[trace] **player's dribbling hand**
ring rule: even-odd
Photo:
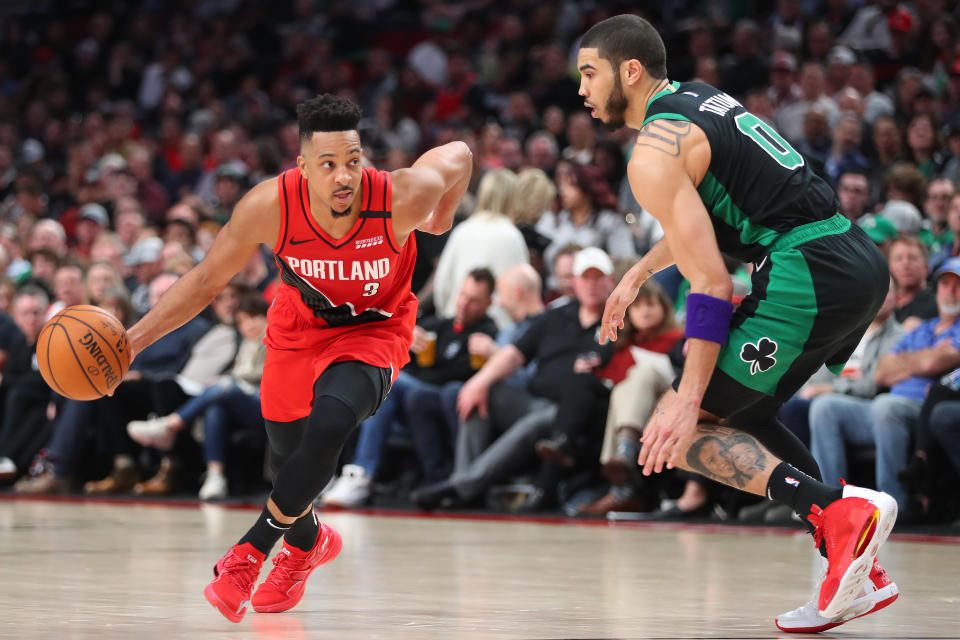
[[[487,417],[488,413],[488,387],[483,383],[476,380],[476,378],[472,378],[465,383],[458,394],[457,401],[457,408],[460,419],[465,420],[476,410],[481,417]]]
[[[617,340],[618,330],[624,328],[624,317],[628,306],[633,303],[637,296],[639,289],[639,285],[634,284],[629,277],[625,276],[620,282],[608,298],[604,310],[601,328],[601,332],[599,340],[600,344],[605,344],[607,340],[613,341]]]

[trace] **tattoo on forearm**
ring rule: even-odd
[[[688,450],[686,460],[690,468],[713,480],[742,489],[747,486],[757,473],[765,470],[767,457],[762,446],[752,437],[742,432],[724,427],[716,427],[706,428],[698,427],[698,435]]]
[[[691,122],[661,119],[650,122],[640,130],[636,143],[638,145],[651,147],[671,156],[679,156],[681,140],[691,132]]]

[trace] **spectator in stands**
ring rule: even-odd
[[[925,217],[922,228],[919,235],[927,246],[931,255],[937,255],[946,247],[953,243],[953,233],[948,224],[948,213],[952,199],[956,192],[956,185],[947,178],[935,178],[928,183],[924,211]]]
[[[876,90],[876,81],[873,68],[869,61],[862,59],[854,62],[850,70],[850,85],[858,91],[864,103],[864,121],[869,125],[874,125],[881,116],[891,117],[894,112],[893,102],[888,96]]]
[[[411,351],[417,356],[399,374],[377,413],[360,424],[357,448],[351,463],[344,465],[341,474],[321,496],[321,501],[328,506],[355,507],[369,500],[372,484],[385,454],[391,429],[397,424],[409,429],[412,425],[402,423],[404,416],[414,413],[414,407],[407,408],[414,390],[429,389],[431,400],[438,403],[443,384],[469,379],[476,369],[472,364],[468,345],[471,334],[478,333],[496,336],[496,326],[487,315],[495,284],[494,276],[488,269],[480,268],[472,271],[463,281],[457,298],[455,315],[451,318],[435,317],[420,321],[414,330],[414,339]],[[437,475],[442,475],[448,458],[446,441],[435,439],[433,432],[414,431],[414,443],[425,476],[432,479]]]
[[[98,235],[103,231],[109,228],[109,217],[107,211],[102,205],[95,203],[88,203],[80,208],[76,224],[73,250],[75,254],[85,258],[89,257],[91,246]]]
[[[848,112],[841,112],[838,117],[833,129],[831,150],[825,161],[825,171],[832,184],[837,184],[840,176],[846,172],[866,169],[869,163],[860,151],[862,128],[861,120],[855,114]]]
[[[163,271],[163,257],[162,253],[164,244],[160,238],[151,236],[140,239],[130,250],[123,261],[126,266],[132,268],[136,283],[136,288],[132,289],[131,300],[135,311],[139,316],[145,314],[150,309],[150,283]]]
[[[496,276],[514,265],[529,262],[529,255],[523,236],[508,215],[511,210],[511,202],[515,196],[518,179],[516,174],[508,169],[496,169],[487,172],[481,181],[478,191],[476,209],[469,218],[454,228],[441,254],[435,271],[433,284],[435,308],[439,316],[452,317],[457,303],[457,289],[469,272],[478,267],[486,267]]]
[[[230,433],[242,430],[263,432],[263,421],[260,411],[259,383],[263,373],[266,351],[263,341],[266,328],[267,303],[257,293],[246,290],[237,304],[235,316],[237,329],[242,339],[232,366],[228,372],[209,381],[204,390],[170,414],[141,421],[130,421],[126,429],[132,439],[142,445],[165,451],[171,450],[178,433],[199,418],[203,418],[203,438],[204,460],[206,465],[205,478],[198,495],[201,500],[223,500],[229,495],[225,470]]]
[[[942,234],[945,238],[948,231],[951,235],[951,240],[942,246],[938,252],[931,256],[929,263],[929,271],[934,272],[949,258],[960,255],[960,193],[955,193],[951,198],[949,204],[946,218],[947,230]]]
[[[538,168],[527,167],[519,172],[514,196],[508,202],[507,216],[512,220],[523,237],[530,258],[529,262],[538,273],[544,274],[546,270],[544,255],[551,241],[536,230],[536,224],[545,212],[552,210],[556,196],[556,187],[544,171]]]
[[[541,170],[548,176],[552,176],[559,156],[559,151],[556,139],[553,135],[546,131],[541,130],[534,133],[528,138],[525,144],[525,153],[528,165]]]
[[[891,274],[897,282],[897,299],[895,307],[895,318],[909,330],[915,328],[920,321],[936,317],[937,311],[936,296],[926,287],[928,270],[926,247],[918,237],[901,233],[893,242],[890,249],[889,260]]]
[[[881,215],[873,214],[865,214],[859,218],[858,224],[877,245],[883,254],[888,257],[892,242],[900,235],[896,227],[888,220]]]
[[[928,386],[943,373],[960,366],[960,258],[946,262],[937,274],[937,301],[940,316],[924,322],[902,337],[893,349],[881,358],[876,369],[875,380],[878,387],[888,387],[891,391],[868,400],[830,393],[814,399],[810,411],[811,449],[826,482],[836,483],[846,475],[846,444],[857,447],[872,446],[876,447],[876,484],[879,489],[895,497],[902,511],[906,509],[908,494],[896,475],[907,463],[911,433],[915,427]]]
[[[46,415],[47,405],[51,397],[51,391],[39,374],[36,363],[36,342],[45,320],[45,312],[49,304],[48,296],[41,288],[26,284],[14,294],[12,305],[12,324],[6,317],[0,325],[0,352],[4,361],[0,386],[4,394],[2,418],[0,425],[0,484],[9,484],[25,471],[30,461],[43,444],[49,431]]]
[[[947,161],[941,150],[937,135],[936,124],[931,116],[927,114],[917,114],[910,121],[907,127],[906,139],[907,143],[907,159],[913,163],[924,177],[929,180],[940,173]]]
[[[825,85],[823,66],[817,62],[806,62],[801,67],[799,79],[799,86],[803,95],[802,99],[784,106],[775,112],[777,128],[788,140],[798,142],[809,138],[803,132],[803,125],[807,112],[812,109],[816,109],[823,113],[829,122],[837,116],[837,107],[833,100],[824,93]]]
[[[544,298],[552,308],[564,305],[574,299],[573,280],[573,263],[576,255],[583,247],[576,244],[569,244],[558,249],[554,257],[551,272],[550,285]]]
[[[852,221],[857,222],[867,211],[867,207],[870,202],[870,188],[867,176],[860,170],[852,169],[841,172],[837,184],[837,195],[840,202],[841,212]]]
[[[884,115],[877,118],[873,125],[873,136],[872,136],[874,155],[870,160],[871,164],[867,174],[871,184],[871,200],[875,201],[882,200],[898,179],[897,174],[893,174],[894,167],[903,162],[901,134],[893,117]],[[912,175],[903,179],[913,180]],[[909,189],[908,193],[912,194],[913,190]],[[909,164],[903,167],[908,168]]]
[[[471,503],[481,498],[488,488],[535,461],[534,444],[551,431],[556,412],[555,398],[570,387],[557,388],[558,381],[568,380],[578,357],[594,353],[612,350],[612,345],[597,345],[596,336],[605,300],[612,290],[613,265],[608,256],[597,248],[587,248],[578,253],[574,261],[574,300],[568,304],[548,310],[537,317],[515,343],[504,346],[462,387],[458,398],[459,426],[453,475],[445,480],[423,487],[411,494],[411,500],[423,509]],[[555,498],[547,493],[558,478],[552,465],[542,464],[539,481],[529,496],[531,510],[540,508]],[[523,389],[500,382],[533,360],[537,363],[536,372]]]
[[[640,489],[640,477],[637,466],[642,432],[659,398],[669,387],[675,376],[673,367],[668,356],[684,335],[676,323],[672,303],[655,280],[650,279],[641,286],[636,300],[627,310],[624,329],[618,337],[615,353],[608,364],[591,372],[612,386],[600,460],[604,476],[611,483],[608,493],[591,504],[581,507],[580,512],[587,515],[603,515],[610,511],[635,511],[656,506],[644,502]]]
[[[623,218],[616,210],[616,198],[596,167],[575,165],[567,178],[558,174],[557,188],[560,195],[562,210],[558,213],[548,212],[543,215],[537,225],[536,230],[552,240],[546,254],[547,263],[552,262],[555,253],[564,245],[575,243],[583,247],[594,246],[604,250],[614,257],[635,257],[635,251],[631,233]]]

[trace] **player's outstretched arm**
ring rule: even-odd
[[[393,185],[392,214],[394,233],[401,244],[415,228],[433,234],[443,233],[451,228],[454,214],[469,184],[473,165],[472,153],[467,145],[459,140],[432,149],[424,154],[408,169],[393,171]]]
[[[249,191],[236,205],[230,220],[221,230],[206,257],[172,286],[149,312],[128,331],[133,356],[159,338],[184,324],[202,311],[247,262],[261,243],[274,244],[279,233],[280,215],[276,178],[261,183]]]

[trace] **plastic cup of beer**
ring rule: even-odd
[[[426,345],[420,352],[416,354],[416,361],[418,366],[424,368],[434,366],[436,357],[436,348],[437,336],[436,332],[429,331],[425,331],[424,336],[426,341]]]
[[[470,363],[471,369],[476,370],[481,369],[486,362],[487,358],[485,354],[471,352],[469,355],[470,357]]]

